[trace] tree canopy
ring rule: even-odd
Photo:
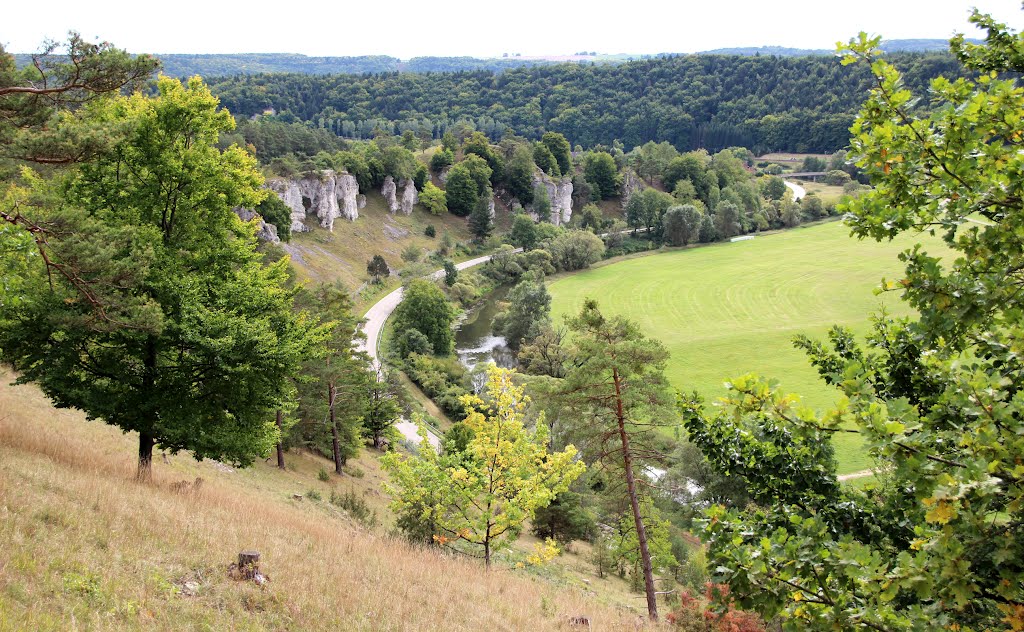
[[[900,255],[906,270],[899,281],[887,283],[919,316],[899,319],[880,314],[866,343],[859,343],[847,329],[834,328],[826,342],[799,340],[823,378],[843,395],[837,408],[820,415],[799,406],[797,398],[780,394],[774,384],[749,375],[732,382],[733,393],[723,413],[712,417],[693,399],[684,406],[691,438],[718,468],[743,477],[757,505],[752,511],[713,509],[705,531],[715,581],[725,582],[739,604],[782,619],[784,629],[963,630],[1024,628],[1024,532],[1021,527],[1024,430],[1020,408],[1024,370],[1018,351],[1024,339],[1024,313],[1018,288],[1024,263],[1024,172],[1020,148],[1024,134],[1021,116],[1024,100],[1017,77],[1024,68],[1024,38],[976,11],[970,20],[989,31],[980,47],[954,37],[951,49],[977,80],[936,78],[924,103],[916,98],[899,73],[877,52],[878,40],[862,36],[845,47],[844,63],[869,64],[876,82],[852,129],[852,158],[870,175],[875,190],[845,207],[854,236],[886,239],[908,231],[936,233],[957,256],[941,259],[918,245]],[[829,455],[820,451],[832,433],[858,431],[877,464],[878,484],[861,489],[838,484]]]
[[[49,196],[50,203],[34,206],[31,224],[48,227],[45,246],[25,282],[26,301],[4,307],[0,328],[3,358],[19,372],[18,382],[36,382],[57,406],[79,408],[91,417],[140,434],[139,476],[148,478],[153,446],[246,465],[278,442],[273,410],[286,405],[295,393],[290,381],[303,357],[312,355],[323,334],[314,321],[292,311],[293,291],[286,289],[287,258],[265,267],[257,250],[252,227],[242,223],[231,209],[236,206],[254,207],[264,196],[254,158],[238,148],[216,149],[218,135],[233,128],[233,120],[197,77],[186,85],[161,77],[158,95],[110,99],[91,104],[81,124],[117,123],[116,135],[94,158],[53,181],[34,180],[34,196]]]

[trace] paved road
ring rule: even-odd
[[[807,194],[805,188],[797,184],[787,180],[788,181],[784,181],[785,185],[793,192],[794,196],[794,202],[802,198]]]
[[[360,342],[359,349],[366,351],[371,359],[375,369],[380,367],[380,359],[378,355],[380,338],[384,326],[387,320],[401,302],[404,289],[400,287],[388,294],[371,307],[364,316],[365,322],[362,329],[366,335],[365,342]],[[421,441],[416,424],[403,417],[395,426],[404,437],[418,445]],[[456,264],[457,269],[462,270],[490,261],[491,255],[487,255]],[[428,440],[436,449],[440,449],[440,438],[432,430],[428,429]],[[438,269],[425,278],[438,279],[443,277],[444,269]],[[516,253],[522,250],[516,248]]]

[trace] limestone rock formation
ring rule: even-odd
[[[634,194],[644,189],[645,185],[641,179],[632,170],[628,169],[624,173],[621,201],[622,207],[625,208]]]
[[[571,177],[564,177],[556,181],[543,172],[536,172],[533,177],[534,188],[541,185],[545,187],[551,204],[550,222],[556,226],[569,222],[572,214],[572,197],[573,187]],[[531,212],[536,212],[531,208]]]
[[[393,177],[389,175],[385,179],[381,191],[389,210],[389,212],[394,213],[399,209],[399,204],[397,198],[397,188],[395,183]]]
[[[358,184],[354,176],[346,173],[337,174],[329,169],[317,174],[295,179],[275,178],[267,181],[267,185],[291,210],[291,232],[305,232],[309,230],[303,223],[308,214],[314,214],[320,221],[321,227],[333,230],[334,220],[341,216],[353,221],[358,218]]]
[[[495,204],[494,197],[490,197],[488,201],[488,210],[490,218],[494,220],[496,215],[495,208]]]
[[[366,196],[362,194],[358,194],[356,197],[357,203],[357,208],[360,210],[365,208],[367,202],[366,200]]]
[[[405,215],[411,215],[413,208],[418,201],[418,194],[414,182],[408,178],[403,181],[403,191],[401,203],[401,209]]]
[[[234,211],[240,218],[244,222],[250,222],[255,218],[259,218],[259,227],[255,236],[262,241],[274,243],[280,243],[277,226],[265,222],[259,214],[251,210],[241,207],[235,207]]]

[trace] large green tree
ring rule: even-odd
[[[36,382],[58,407],[77,407],[91,417],[139,434],[139,478],[150,478],[153,446],[244,464],[267,452],[279,440],[273,412],[293,397],[292,379],[303,356],[312,355],[323,334],[312,321],[293,312],[293,291],[286,289],[287,259],[263,267],[251,226],[243,224],[231,210],[235,206],[253,207],[266,195],[253,158],[236,147],[221,152],[215,147],[220,133],[232,130],[234,121],[197,77],[184,86],[173,79],[161,78],[155,98],[138,95],[93,104],[83,122],[117,126],[118,137],[92,159],[65,175],[53,193],[55,205],[38,207],[32,223],[49,226],[46,247],[26,282],[27,301],[5,306],[0,316],[0,343],[4,360],[19,372],[18,382]]]
[[[347,459],[357,455],[361,444],[362,425],[368,410],[367,386],[371,379],[369,359],[365,352],[356,351],[356,341],[365,337],[361,330],[360,321],[353,312],[352,300],[344,287],[337,283],[319,285],[301,294],[298,302],[323,321],[330,332],[325,345],[325,354],[310,359],[303,363],[303,379],[299,382],[300,408],[306,431],[305,441],[321,451],[328,446],[337,474],[341,475]]]
[[[827,343],[800,340],[824,379],[842,392],[839,407],[822,415],[800,408],[795,398],[781,395],[771,383],[748,376],[732,383],[736,393],[724,414],[709,418],[697,403],[686,408],[691,438],[719,468],[743,476],[758,508],[752,511],[714,509],[704,535],[715,580],[729,584],[731,598],[768,616],[780,616],[786,629],[955,630],[1024,629],[1024,463],[1024,416],[1022,412],[1024,305],[1019,289],[1024,268],[1024,122],[1024,95],[1017,79],[1024,68],[1024,38],[976,11],[970,20],[989,31],[983,46],[954,37],[951,48],[977,80],[933,80],[926,102],[917,100],[894,68],[876,51],[878,41],[862,36],[847,47],[845,63],[869,63],[876,83],[852,129],[851,156],[871,179],[875,189],[845,207],[854,236],[888,239],[905,232],[929,231],[938,234],[956,256],[940,258],[919,245],[900,255],[906,267],[899,281],[888,283],[918,315],[904,320],[880,315],[866,344],[858,343],[848,330],[834,329]],[[837,484],[830,460],[816,453],[831,433],[857,431],[878,466],[879,486],[863,490]]]
[[[412,329],[418,330],[428,338],[435,353],[443,356],[451,353],[454,339],[451,327],[454,317],[453,309],[442,291],[431,281],[423,279],[415,279],[405,288],[402,301],[395,311],[395,330],[400,332]]]
[[[601,314],[596,301],[587,298],[579,314],[566,320],[574,335],[565,377],[558,387],[558,395],[569,417],[575,421],[573,436],[578,439],[586,457],[609,469],[625,483],[626,499],[631,511],[640,571],[643,577],[649,617],[656,620],[658,615],[652,551],[649,545],[648,527],[642,510],[643,490],[637,478],[641,460],[654,456],[650,439],[659,426],[677,426],[677,417],[671,412],[668,385],[663,372],[668,353],[660,343],[645,338],[636,325],[621,316],[609,318]]]

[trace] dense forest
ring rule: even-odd
[[[224,106],[237,116],[250,117],[269,113],[283,122],[301,121],[349,139],[412,132],[423,138],[437,138],[461,122],[497,140],[508,130],[533,140],[550,130],[562,133],[574,146],[591,147],[621,143],[626,150],[649,141],[667,141],[680,150],[705,148],[712,152],[731,146],[746,146],[758,153],[769,151],[832,152],[847,145],[850,125],[871,80],[866,68],[843,67],[837,58],[817,56],[801,57],[690,55],[647,59],[614,65],[566,64],[517,68],[501,73],[482,71],[413,74],[393,72],[363,75],[243,74],[209,79],[209,85]],[[921,92],[935,75],[959,76],[962,71],[952,56],[942,53],[897,53],[888,58],[903,71],[908,88]]]

